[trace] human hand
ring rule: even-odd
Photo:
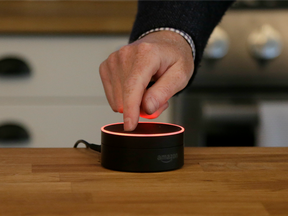
[[[131,131],[135,129],[137,125],[140,116],[146,118],[157,118],[169,106],[168,101],[172,96],[184,88],[188,83],[193,73],[194,65],[191,48],[184,38],[180,35],[174,32],[166,31],[160,31],[148,35],[143,38],[121,48],[117,51],[112,53],[100,66],[99,70],[107,99],[113,111],[123,113],[124,125],[124,130]],[[151,80],[155,81],[154,85],[148,89],[145,89]]]

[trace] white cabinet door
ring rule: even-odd
[[[58,96],[68,96],[72,97],[81,96],[105,96],[99,74],[99,67],[102,61],[106,59],[110,54],[128,43],[128,36],[37,36],[0,36],[0,61],[8,57],[20,59],[27,63],[31,69],[31,76],[23,78],[12,78],[8,79],[0,76],[0,97],[18,96]]]
[[[29,106],[6,106],[0,107],[0,125],[11,124],[18,124],[26,129],[30,136],[29,142],[23,144],[19,143],[12,143],[8,144],[2,143],[1,147],[15,147],[13,146],[24,147],[72,147],[75,141],[79,139],[85,139],[88,141],[100,144],[101,138],[100,128],[104,125],[110,123],[122,121],[122,116],[113,112],[108,106],[80,106],[41,106],[37,107]]]
[[[21,125],[28,133],[30,138],[28,142],[24,143],[0,143],[0,147],[72,147],[75,142],[79,139],[84,139],[90,142],[101,144],[101,127],[107,124],[119,122],[122,122],[122,114],[114,113],[108,105],[81,105],[67,106],[63,105],[59,106],[54,106],[0,106],[0,127],[4,125],[11,124]],[[156,121],[165,122],[169,122],[170,112],[168,108]],[[148,121],[144,119],[139,119],[142,121]]]

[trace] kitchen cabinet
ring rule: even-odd
[[[122,121],[122,114],[114,113],[107,102],[98,70],[101,63],[114,51],[127,44],[137,9],[137,2],[131,1],[83,1],[12,1],[0,2],[0,136],[0,147],[71,147],[77,139],[86,139],[91,142],[100,143],[100,127],[106,124]],[[171,122],[171,110],[168,109],[156,120],[160,122]]]
[[[117,36],[105,35],[73,35],[58,36],[46,35],[15,35],[9,36],[2,35],[0,38],[0,60],[11,59],[16,59],[24,63],[30,70],[27,76],[18,75],[14,72],[13,76],[9,76],[9,65],[4,68],[6,75],[0,75],[0,147],[72,147],[74,143],[77,139],[86,139],[91,142],[97,143],[101,143],[101,137],[100,128],[106,124],[122,121],[122,115],[112,111],[106,99],[98,69],[101,62],[107,58],[109,54],[128,43],[128,35]],[[1,141],[1,127],[8,126],[15,125],[20,127],[28,133],[28,140],[17,140],[17,135],[9,141],[7,137]],[[171,111],[168,109],[165,113],[158,118],[157,121],[164,122],[170,122]]]

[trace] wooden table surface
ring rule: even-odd
[[[0,149],[0,215],[118,215],[194,215],[201,216],[205,215],[222,216],[264,216],[268,215],[279,216],[288,216],[288,148],[185,148],[185,164],[182,169],[174,171],[154,173],[132,173],[112,171],[100,167],[100,154],[86,149],[5,149]]]

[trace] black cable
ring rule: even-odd
[[[90,143],[84,140],[79,140],[74,144],[74,148],[77,148],[78,144],[82,143],[85,144],[86,148],[91,149],[98,152],[101,152],[101,145],[97,144]]]

